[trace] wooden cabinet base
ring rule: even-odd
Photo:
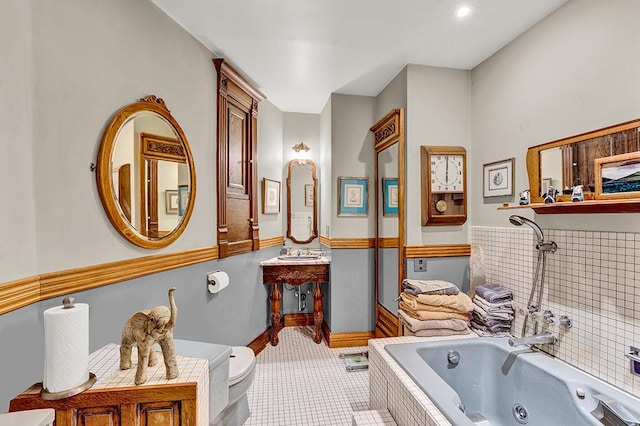
[[[110,425],[131,426],[195,426],[197,416],[196,405],[197,383],[188,383],[116,388],[90,389],[78,395],[60,400],[43,400],[33,389],[41,385],[36,385],[10,401],[9,412],[45,408],[52,408],[56,410],[56,426],[73,426],[77,425],[94,426]]]

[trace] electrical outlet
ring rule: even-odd
[[[427,271],[427,258],[414,258],[414,272],[423,272]]]

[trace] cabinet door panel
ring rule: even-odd
[[[175,401],[169,401],[167,402],[158,402],[139,404],[140,422],[140,426],[180,426],[180,409],[179,402]]]

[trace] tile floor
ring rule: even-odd
[[[367,351],[367,346],[330,349],[324,340],[319,345],[312,342],[313,332],[311,328],[303,327],[286,327],[279,332],[280,343],[275,347],[268,345],[257,357],[255,381],[248,392],[251,416],[244,426],[290,426],[351,425],[353,411],[369,410],[369,390],[368,371],[359,371],[347,372],[343,360],[339,358],[340,354]]]

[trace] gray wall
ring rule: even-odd
[[[374,322],[373,277],[373,249],[338,249],[332,248],[331,253],[331,273],[329,287],[326,296],[328,298],[329,312],[327,316],[327,323],[332,333],[364,332],[373,330]]]
[[[277,255],[278,247],[254,253],[195,265],[103,287],[73,294],[78,302],[88,303],[90,307],[90,351],[95,350],[110,342],[118,343],[123,325],[133,312],[159,305],[168,305],[167,290],[174,285],[177,289],[175,295],[179,313],[174,335],[178,338],[233,345],[245,345],[264,332],[270,322],[269,313],[268,287],[262,284],[260,261]],[[8,401],[35,382],[42,381],[44,360],[43,310],[61,304],[61,298],[54,298],[3,315],[0,319],[0,340],[2,344],[0,370],[3,384],[0,388],[0,409],[8,408]],[[216,294],[206,292],[206,272],[221,269],[229,274],[230,286]]]

